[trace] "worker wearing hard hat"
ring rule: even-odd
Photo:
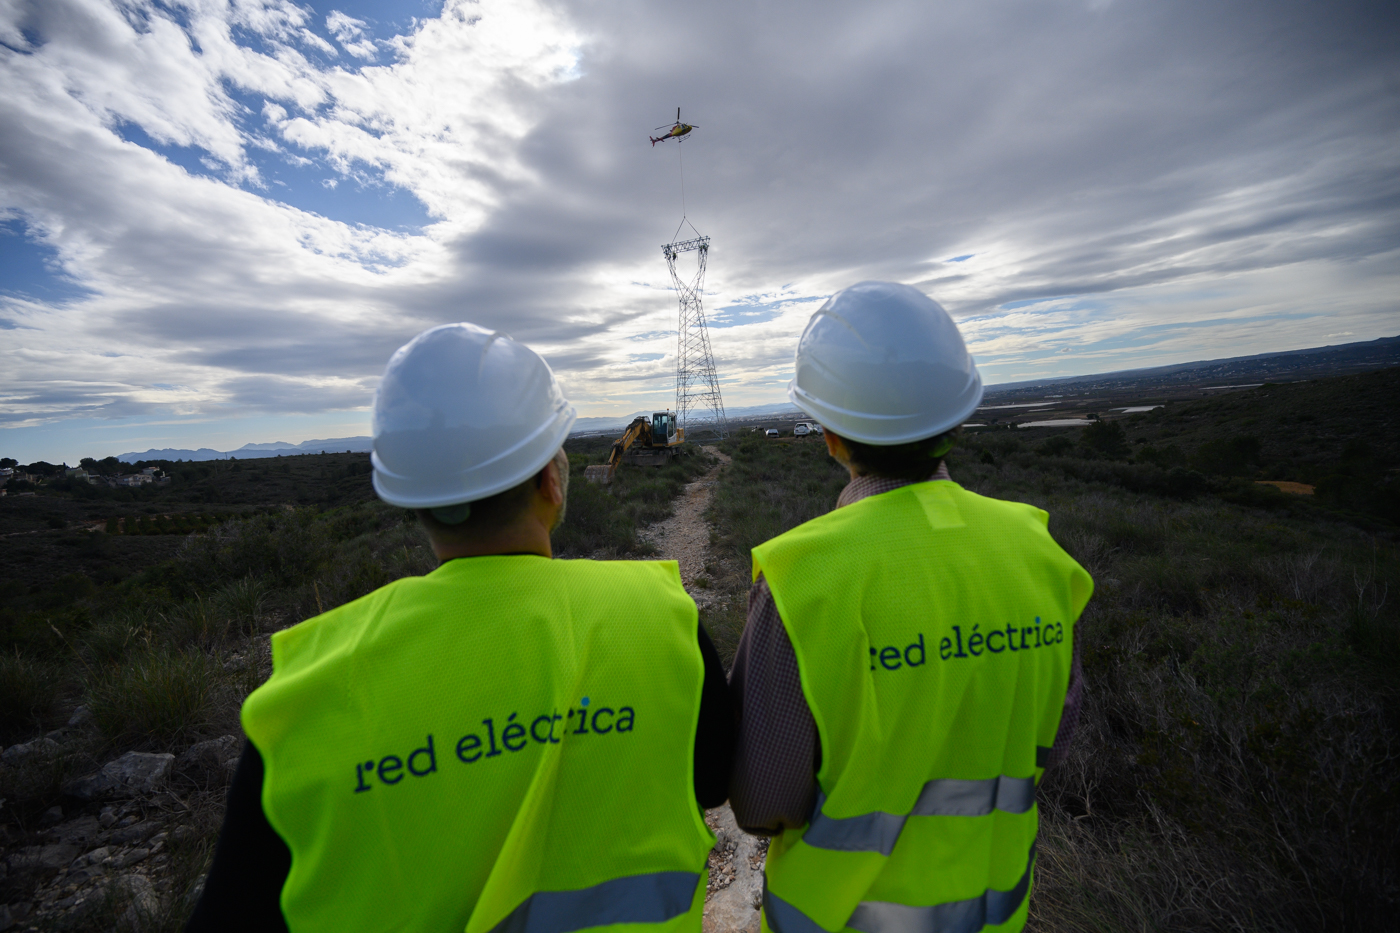
[[[981,497],[953,483],[943,463],[956,431],[982,401],[981,379],[953,321],[939,305],[911,286],[864,281],[835,294],[810,320],[797,349],[790,399],[824,426],[829,451],[853,477],[832,511],[755,548],[749,614],[730,679],[741,722],[730,798],[740,827],[774,837],[767,855],[763,923],[775,933],[817,933],[848,928],[873,933],[1020,929],[1024,923],[1035,857],[1037,781],[1072,729],[1079,689],[1073,627],[1091,594],[1092,580],[1049,536],[1046,513],[1032,506]]]
[[[249,740],[232,785],[220,847],[189,929],[400,930],[482,933],[553,933],[626,924],[630,930],[700,930],[707,854],[714,840],[700,812],[725,800],[734,725],[722,668],[672,561],[551,561],[550,531],[565,515],[569,465],[561,447],[576,417],[544,361],[523,344],[466,323],[426,330],[392,356],[373,404],[373,486],[386,503],[416,510],[441,565],[427,576],[406,578],[272,636],[273,674],[244,704],[241,718]]]

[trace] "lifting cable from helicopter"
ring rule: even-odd
[[[655,137],[649,136],[653,149],[657,143],[673,139],[677,141],[678,162],[680,177],[680,186],[682,205],[682,219],[672,240],[676,240],[684,226],[689,225],[697,237],[701,234],[688,219],[686,210],[683,159],[681,145],[692,131],[700,127],[682,122],[680,118],[680,109],[678,105],[675,123],[668,125],[664,125],[654,128],[658,130],[668,130],[660,136]]]

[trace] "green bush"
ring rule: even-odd
[[[80,650],[86,664],[99,667],[119,663],[150,635],[145,615],[139,610],[129,609],[118,611],[101,619],[90,626],[81,637]]]
[[[726,442],[721,449],[733,456],[733,463],[720,473],[715,487],[709,517],[715,526],[714,541],[721,551],[747,565],[751,548],[790,528],[830,511],[850,476],[847,470],[831,458],[823,444],[773,444],[757,434]]]
[[[1116,422],[1095,421],[1081,432],[1080,445],[1093,455],[1113,460],[1127,459],[1130,454],[1130,447],[1123,426]]]
[[[1258,460],[1262,447],[1259,438],[1252,436],[1235,436],[1209,441],[1199,446],[1191,464],[1202,473],[1230,476],[1241,476],[1251,472],[1254,465]]]
[[[44,717],[51,712],[59,696],[61,681],[53,665],[16,651],[0,654],[0,741],[9,741],[24,738],[41,728]]]
[[[155,625],[161,642],[167,648],[178,650],[207,645],[221,640],[228,635],[231,627],[229,619],[216,619],[208,600],[197,594],[194,598],[182,601],[159,614]]]
[[[643,550],[636,536],[636,522],[608,487],[586,481],[580,468],[577,474],[572,474],[565,519],[552,534],[552,545],[557,557],[584,557],[599,552],[620,555],[638,554]]]
[[[250,575],[224,586],[212,598],[216,613],[226,624],[241,632],[249,634],[257,631],[268,593],[268,587],[264,582]]]
[[[653,553],[653,548],[635,537],[640,528],[664,519],[671,514],[673,501],[681,492],[685,484],[711,467],[713,460],[693,445],[688,444],[665,466],[622,464],[614,475],[612,483],[606,486],[591,483],[584,478],[584,469],[593,455],[571,451],[570,488],[565,520],[551,537],[556,557],[585,557],[598,553],[609,556],[642,555]],[[583,442],[600,449],[599,459],[605,455],[607,449],[593,439]]]
[[[189,739],[208,723],[211,716],[211,697],[217,667],[200,651],[172,652],[151,648],[121,663],[95,670],[88,676],[87,701],[98,727],[111,739],[173,743]]]

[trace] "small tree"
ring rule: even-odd
[[[1246,475],[1258,460],[1261,450],[1261,441],[1255,436],[1240,436],[1213,440],[1201,445],[1193,459],[1193,466],[1202,473],[1232,476]]]
[[[1098,456],[1116,460],[1127,459],[1130,453],[1130,448],[1124,429],[1116,422],[1108,422],[1100,420],[1094,422],[1083,430],[1080,440],[1081,445]]]

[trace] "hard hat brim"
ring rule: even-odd
[[[794,405],[838,436],[874,446],[891,446],[913,442],[936,436],[957,427],[971,417],[982,401],[984,390],[979,373],[974,370],[966,390],[961,394],[960,403],[942,418],[932,421],[919,415],[885,415],[847,410],[825,402],[800,389],[793,378],[788,384],[788,398]]]
[[[411,509],[429,509],[481,500],[512,488],[539,472],[558,453],[578,416],[573,406],[566,404],[552,420],[510,449],[487,461],[460,472],[443,483],[440,489],[409,495],[393,488],[396,476],[386,468],[375,452],[371,454],[375,470],[373,484],[376,494],[384,501],[394,506]],[[492,481],[478,484],[478,478],[500,469],[513,456],[521,460]],[[463,489],[471,489],[470,495],[463,495]],[[403,481],[406,486],[412,481],[405,477]]]

